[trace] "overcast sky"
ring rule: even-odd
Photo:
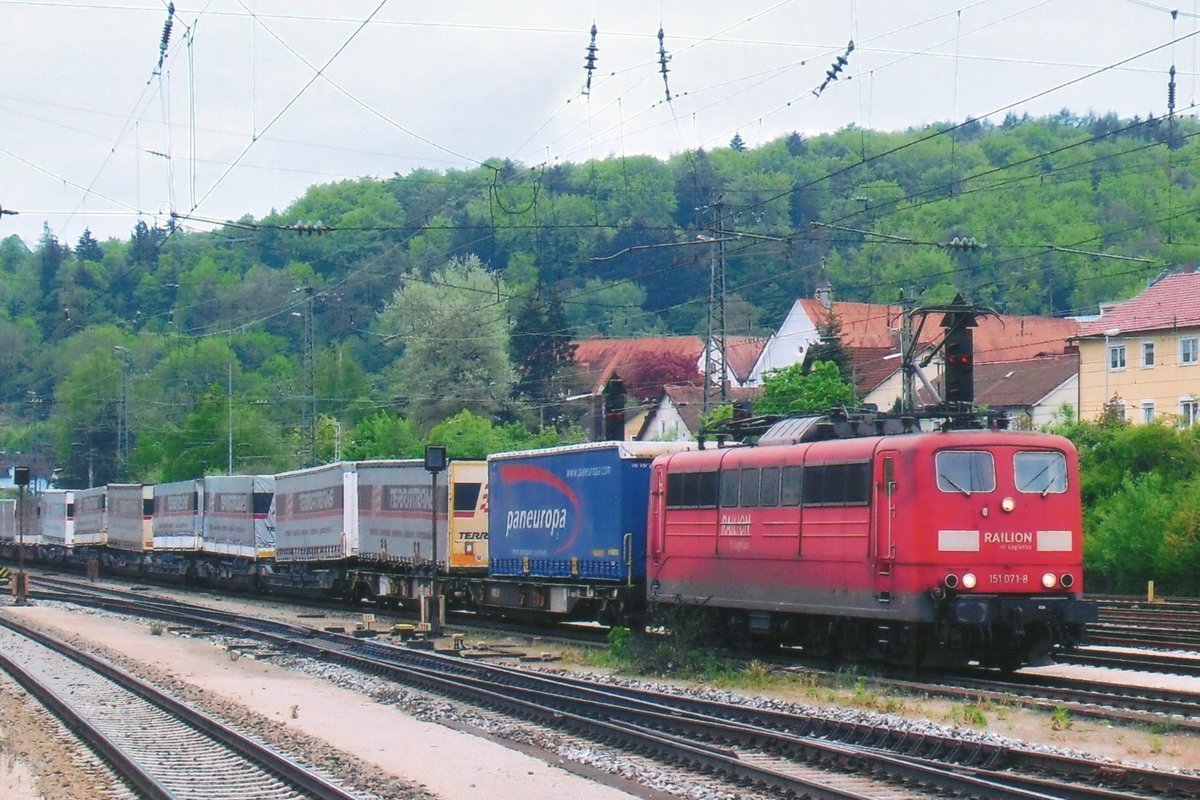
[[[0,208],[21,212],[0,217],[0,238],[16,232],[32,244],[46,221],[61,240],[73,244],[86,226],[98,237],[127,236],[138,217],[163,222],[172,211],[194,218],[187,226],[285,208],[312,183],[430,168],[469,168],[488,158],[507,157],[532,165],[642,152],[664,157],[694,147],[725,147],[736,132],[752,147],[793,130],[812,135],[852,125],[892,130],[973,116],[1002,121],[1006,109],[1038,116],[1067,108],[1077,113],[1164,114],[1170,64],[1178,70],[1177,110],[1190,114],[1196,97],[1197,2],[1186,0],[1173,20],[1168,6],[1140,0],[858,0],[745,0],[412,2],[363,0],[179,0],[161,73],[157,68],[167,3],[156,0],[0,0]],[[856,43],[843,77],[818,97],[812,92],[851,38]],[[593,21],[597,27],[598,62],[589,97],[583,95],[585,54]],[[657,59],[660,24],[669,56],[669,104]]]

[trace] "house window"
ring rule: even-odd
[[[1180,338],[1180,364],[1193,364],[1200,363],[1200,338],[1195,337]]]
[[[1154,342],[1142,342],[1142,367],[1153,367],[1155,363],[1155,346]]]
[[[1155,415],[1155,403],[1152,401],[1145,401],[1141,404],[1142,420],[1143,423],[1149,423],[1154,421]]]
[[[1180,410],[1181,424],[1185,426],[1192,426],[1200,422],[1200,401],[1190,398],[1180,401]]]
[[[1125,345],[1111,345],[1108,351],[1108,362],[1110,371],[1121,370],[1125,369],[1126,365],[1126,349]]]

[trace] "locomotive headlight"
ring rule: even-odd
[[[959,579],[957,575],[950,573],[945,576],[944,580],[944,584],[947,588],[952,589],[956,588],[959,583]]]
[[[1015,500],[1011,497],[1005,497],[1002,501],[1001,506],[1004,511],[1010,513],[1015,509],[1016,505]]]
[[[1061,587],[1069,589],[1074,585],[1074,576],[1070,573],[1064,573],[1060,579]]]
[[[1047,589],[1053,589],[1057,583],[1057,578],[1055,574],[1047,572],[1042,577],[1042,585]]]
[[[968,572],[963,575],[961,580],[962,586],[966,589],[974,589],[977,584],[977,578],[974,573]]]

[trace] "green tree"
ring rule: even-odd
[[[483,459],[493,453],[522,449],[551,446],[559,443],[559,436],[552,430],[534,434],[518,422],[498,427],[488,419],[465,410],[437,424],[430,431],[428,439],[431,443],[444,444],[450,457],[458,459]]]
[[[422,454],[422,440],[414,422],[402,416],[380,411],[357,422],[350,432],[343,446],[343,457],[352,460],[405,458],[416,457]]]
[[[564,373],[573,363],[574,347],[561,296],[557,291],[550,291],[546,297],[536,292],[528,296],[516,315],[510,341],[512,363],[517,373],[516,394],[539,404],[555,399],[564,385]]]
[[[477,258],[470,256],[452,260],[427,279],[409,272],[385,309],[379,314],[378,327],[390,343],[403,349],[392,371],[392,382],[398,396],[404,400],[410,416],[426,425],[469,407],[486,414],[497,413],[508,400],[515,377],[508,359],[509,324],[499,299],[507,292],[502,280],[488,272]]]
[[[830,362],[816,362],[806,374],[803,363],[769,371],[764,377],[762,393],[755,404],[755,412],[761,414],[802,415],[844,405],[852,405],[857,402],[853,385],[841,378],[837,365]]]
[[[842,379],[853,384],[853,367],[850,354],[843,344],[840,319],[832,311],[826,320],[821,323],[818,329],[820,338],[805,354],[803,362],[803,371],[810,371],[816,362],[829,362],[835,364]]]
[[[80,261],[89,261],[98,263],[103,260],[104,254],[102,249],[98,241],[93,236],[89,228],[85,228],[78,241],[75,251],[76,258]]]
[[[145,476],[165,482],[225,473],[228,465],[229,451],[229,420],[231,411],[233,419],[233,472],[268,473],[294,467],[296,462],[290,446],[276,432],[276,426],[269,424],[259,407],[235,400],[232,410],[224,386],[214,385],[201,394],[179,428],[161,431],[144,445],[139,443],[139,452],[132,456],[139,463],[144,464]],[[157,460],[157,468],[150,467]]]

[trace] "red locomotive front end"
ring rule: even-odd
[[[933,624],[924,647],[926,662],[959,663],[968,660],[1008,667],[1045,663],[1055,647],[1070,647],[1082,640],[1092,607],[1082,602],[1082,529],[1077,454],[1066,438],[1042,434],[995,431],[958,431],[893,438],[877,450],[874,519],[880,559],[876,585],[880,595],[912,602],[928,595]]]
[[[1076,453],[1066,438],[1037,434],[982,430],[850,437],[681,453],[655,461],[649,517],[648,572],[652,601],[704,607],[731,637],[764,639],[803,647],[812,652],[930,665],[979,663],[1009,667],[1043,662],[1056,647],[1070,647],[1080,641],[1091,608],[1082,601],[1081,517]]]

